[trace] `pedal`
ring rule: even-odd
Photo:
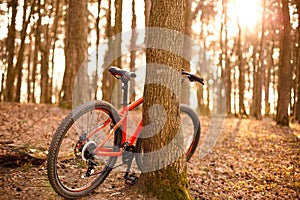
[[[131,186],[135,184],[137,181],[138,179],[139,178],[133,175],[129,175],[129,174],[127,171],[124,176],[125,180],[125,182],[127,185],[131,185]]]

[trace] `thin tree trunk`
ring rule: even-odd
[[[261,106],[262,100],[262,91],[263,87],[265,84],[265,63],[264,65],[265,59],[265,22],[266,4],[266,0],[263,0],[263,7],[262,24],[261,36],[260,47],[260,55],[259,53],[260,59],[259,58],[260,64],[260,82],[261,84],[259,85],[260,99],[260,111],[261,109],[262,110]],[[261,119],[261,110],[260,112],[258,118]],[[266,88],[265,89],[266,91]],[[259,102],[259,99],[258,100]]]
[[[98,81],[99,63],[99,54],[100,36],[100,30],[99,26],[100,18],[101,4],[101,0],[98,0],[97,11],[98,11],[96,21],[96,25],[95,23],[96,29],[96,68],[95,73],[93,79],[93,87],[95,91],[94,93],[94,97],[95,101],[97,99],[98,87]]]
[[[35,33],[35,37],[34,50],[33,61],[33,65],[31,73],[31,85],[32,83],[31,91],[31,95],[30,102],[35,103],[36,101],[35,97],[36,81],[37,70],[38,60],[38,51],[39,53],[38,46],[37,35],[39,34],[36,28]],[[37,22],[37,27],[39,23],[39,19]]]
[[[50,25],[49,22],[46,26],[45,24],[46,28],[44,34],[44,43],[39,43],[39,47],[41,52],[41,95],[40,97],[41,103],[51,103],[52,91],[52,89],[50,77],[49,58],[50,54],[51,43],[54,38],[55,41],[55,38],[49,37],[50,29]],[[50,19],[54,10],[54,4],[55,2],[53,1],[48,16]],[[45,7],[45,11],[47,10]],[[44,6],[46,7],[45,3]]]
[[[27,19],[26,21],[27,7],[27,0],[24,0],[23,9],[22,25],[21,38],[21,45],[19,51],[19,55],[22,54],[22,55],[17,57],[17,61],[18,60],[15,68],[16,72],[17,82],[15,90],[15,95],[14,102],[20,102],[21,91],[22,81],[23,59],[24,61],[23,56],[25,48],[25,41],[26,33],[27,25],[26,27]],[[29,19],[30,21],[30,17],[29,15]],[[24,39],[23,37],[24,34]]]
[[[35,0],[33,0],[32,4],[31,5],[31,10],[27,20],[26,19],[27,2],[25,0],[24,5],[23,24],[23,26],[21,34],[21,42],[16,65],[17,75],[17,82],[15,98],[15,102],[20,102],[21,89],[22,77],[23,61],[25,46],[25,41],[27,33],[27,28],[30,22],[31,15],[33,14],[35,4]]]
[[[30,33],[29,38],[30,38],[30,42],[28,48],[28,52],[27,67],[28,74],[27,75],[27,100],[28,104],[30,102],[31,92],[31,65],[32,48],[32,43],[33,45],[32,38],[32,33]]]
[[[105,34],[108,40],[108,49],[105,55],[104,60],[103,70],[105,70],[103,73],[102,84],[101,88],[102,94],[102,100],[106,101],[111,102],[112,98],[112,94],[114,87],[116,81],[106,69],[106,67],[110,65],[111,64],[107,62],[112,59],[110,58],[113,56],[114,46],[112,38],[113,32],[112,26],[111,23],[111,0],[109,0],[108,3],[108,8],[106,12],[106,21],[107,19]]]
[[[278,125],[289,126],[289,114],[288,112],[290,103],[291,89],[291,65],[290,61],[291,55],[291,29],[289,9],[289,0],[282,0],[282,24],[283,30],[281,35],[280,64],[279,68],[278,97],[278,101],[276,121]]]
[[[121,34],[122,30],[122,8],[123,0],[115,0],[115,20],[114,35]],[[116,58],[113,63],[113,65],[118,67],[122,69],[122,65],[121,46],[122,41],[121,37],[116,37],[114,40],[114,57]],[[113,105],[114,105],[119,108],[121,107],[121,98],[118,98],[122,95],[121,86],[120,82],[116,82],[116,85],[114,85],[114,95],[112,95],[112,99],[111,100]]]
[[[4,70],[1,74],[1,81],[0,96],[0,101],[4,100],[3,99],[4,84],[5,75],[5,71]]]
[[[269,103],[270,99],[269,90],[271,79],[271,66],[272,68],[271,64],[267,64],[269,65],[266,65],[265,72],[265,100],[264,99],[265,103],[265,116],[269,116],[270,114],[270,101]]]
[[[183,63],[182,67],[187,71],[190,71],[190,64],[192,53],[191,43],[192,29],[192,19],[193,21],[192,4],[193,0],[186,0],[186,5],[185,24],[185,36],[189,37],[184,40],[183,59]],[[190,92],[189,87],[190,89],[190,84],[187,80],[183,82],[183,89],[181,95],[182,95],[181,100],[181,102],[188,105],[190,100]]]
[[[209,113],[209,106],[208,108],[209,103],[206,105],[205,106],[204,99],[204,91],[203,86],[198,84],[197,87],[197,98],[198,106],[197,110],[198,114],[203,115],[208,115]],[[200,52],[200,54],[202,57],[203,58],[199,59],[199,66],[204,65],[202,66],[207,66],[208,64],[208,62],[206,58],[206,52],[204,51],[202,52]],[[199,40],[203,42],[204,49],[206,49],[206,41],[204,37],[203,30],[203,26],[204,22],[201,22],[201,31],[199,35]],[[207,102],[209,102],[209,89],[207,89],[208,94],[207,98]],[[194,15],[196,15],[195,12]]]
[[[297,89],[296,87],[297,95],[297,99],[295,111],[295,118],[300,124],[300,46],[298,45],[298,49],[297,70],[297,75],[296,73],[297,81]],[[298,18],[298,29],[297,27],[298,35],[298,43],[299,45],[300,39],[300,3],[299,0],[296,4],[297,8]]]
[[[238,62],[239,76],[238,81],[239,99],[239,114],[242,118],[245,114],[246,117],[247,115],[245,108],[244,101],[245,81],[245,73],[243,59],[242,50],[242,46],[241,42],[242,38],[242,30],[240,24],[238,24],[239,33],[238,34],[237,50]]]
[[[253,78],[253,93],[252,100],[251,111],[250,112],[252,116],[253,116],[257,119],[259,119],[259,113],[261,113],[260,109],[259,111],[260,105],[259,106],[258,103],[257,99],[259,94],[258,93],[258,86],[260,83],[259,68],[258,64],[258,60],[257,56],[256,56],[258,52],[257,44],[257,40],[255,37],[254,41],[255,41],[253,46],[252,61],[253,68],[252,72]]]
[[[58,0],[56,2],[55,8],[56,8],[54,19],[54,22],[52,26],[51,30],[53,37],[51,37],[51,40],[50,45],[52,45],[51,50],[52,48],[51,66],[51,74],[49,84],[49,91],[50,103],[52,100],[52,96],[54,91],[54,96],[56,96],[55,93],[53,86],[54,72],[54,65],[55,55],[56,43],[58,39],[57,34],[58,36],[58,31],[57,31],[59,23],[60,20],[62,16],[61,12],[61,2],[62,1]],[[55,97],[55,101],[57,101],[57,100]]]
[[[131,27],[132,31],[131,42],[130,61],[130,71],[134,72],[135,70],[136,52],[135,48],[136,46],[137,35],[136,28],[136,21],[135,4],[135,0],[132,0],[132,23]],[[135,100],[136,95],[135,90],[135,81],[133,78],[130,82],[130,102],[134,102]]]
[[[30,93],[31,93],[30,100],[31,103],[36,103],[36,99],[35,95],[36,85],[37,71],[37,67],[39,63],[39,41],[40,35],[39,28],[37,28],[41,26],[41,15],[40,4],[40,0],[37,1],[37,6],[35,11],[38,16],[37,22],[36,23],[32,30],[32,31],[34,34],[34,46],[33,59],[32,68],[30,76],[31,76]]]
[[[7,61],[8,65],[7,70],[6,86],[4,92],[4,101],[13,101],[15,88],[14,89],[15,81],[15,73],[14,60],[15,48],[16,28],[16,20],[18,1],[16,0],[10,0],[10,5],[12,9],[11,13],[12,13],[11,21],[10,26],[8,32],[6,47],[7,53]]]
[[[231,98],[232,88],[231,73],[230,62],[230,58],[228,55],[228,44],[227,15],[227,0],[222,0],[222,6],[223,8],[221,20],[220,42],[220,47],[221,51],[219,61],[220,59],[219,63],[222,69],[222,76],[225,87],[226,101],[226,112],[229,116],[232,112],[231,111],[231,103],[232,105]],[[225,32],[224,45],[223,42],[223,34],[224,30]],[[225,66],[223,66],[223,61],[225,61]]]

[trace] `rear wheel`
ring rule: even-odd
[[[98,156],[94,154],[95,148],[105,140],[109,132],[120,119],[119,115],[112,105],[102,101],[92,101],[81,105],[71,112],[62,122],[54,134],[49,150],[47,161],[47,170],[49,182],[55,191],[60,195],[66,198],[78,198],[87,195],[103,182],[110,172],[114,165],[118,157]],[[118,129],[111,138],[106,141],[104,145],[105,148],[115,152],[119,151],[119,147],[122,135],[120,130]],[[95,133],[93,136],[89,137],[91,133]]]
[[[194,110],[189,107],[189,106],[182,104],[180,105],[181,119],[181,128],[184,139],[184,143],[186,158],[188,162],[193,155],[196,149],[199,142],[201,130],[200,122],[198,117]],[[140,170],[142,171],[142,166],[143,149],[142,140],[141,138],[137,138],[136,145],[136,155],[135,153],[136,162]]]

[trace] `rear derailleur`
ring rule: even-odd
[[[92,176],[94,173],[94,168],[98,165],[96,161],[94,161],[94,155],[95,157],[94,150],[96,149],[97,145],[94,141],[89,141],[83,146],[82,151],[82,159],[86,161],[88,165],[88,168],[86,172],[82,177],[83,178]]]

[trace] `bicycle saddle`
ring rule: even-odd
[[[111,67],[107,70],[114,76],[118,79],[121,78],[129,79],[131,78],[135,78],[136,76],[137,75],[133,72],[129,72],[127,71],[114,66]]]

